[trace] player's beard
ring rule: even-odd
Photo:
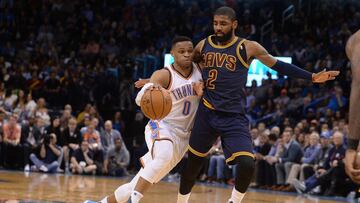
[[[233,29],[232,29],[227,33],[226,33],[222,36],[215,35],[215,38],[217,42],[223,43],[229,41],[231,39],[233,31]]]

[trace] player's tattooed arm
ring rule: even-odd
[[[203,61],[203,58],[201,53],[205,43],[205,39],[203,40],[201,40],[196,46],[194,50],[194,52],[193,61],[196,63],[200,63],[200,65]]]
[[[169,84],[171,79],[169,78],[171,77],[170,74],[169,70],[165,69],[161,69],[154,72],[151,77],[149,82],[154,84],[154,86],[160,86],[164,88],[168,88]]]

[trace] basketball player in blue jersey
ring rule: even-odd
[[[181,175],[180,188],[178,196],[178,203],[187,203],[193,186],[197,176],[202,167],[205,157],[220,134],[227,165],[236,165],[235,187],[233,189],[229,202],[236,203],[241,202],[252,178],[254,170],[254,157],[251,137],[249,133],[249,123],[245,115],[245,87],[249,65],[254,58],[258,59],[264,64],[282,74],[292,77],[305,79],[317,83],[321,83],[329,80],[333,80],[340,73],[337,71],[324,71],[315,74],[304,70],[294,65],[282,62],[270,55],[261,45],[256,42],[240,38],[235,35],[235,30],[238,24],[235,11],[228,7],[221,7],[215,11],[213,18],[213,26],[215,34],[199,42],[194,51],[195,62],[199,62],[202,69],[202,76],[205,83],[205,87],[202,100],[199,105],[189,144],[189,153],[187,165]]]

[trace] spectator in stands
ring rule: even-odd
[[[120,132],[112,128],[112,122],[109,120],[107,120],[104,125],[104,130],[102,130],[100,134],[101,138],[102,145],[104,150],[105,154],[109,151],[108,150],[115,147],[115,145],[114,140],[118,138],[122,140],[122,138]]]
[[[64,144],[64,140],[62,136],[62,133],[60,127],[60,118],[56,116],[53,116],[51,119],[51,125],[47,126],[45,130],[45,134],[49,134],[54,133],[57,137],[57,144],[62,147]]]
[[[36,125],[36,118],[34,117],[30,117],[29,120],[28,124],[25,124],[21,129],[21,143],[23,147],[24,151],[24,163],[25,167],[24,170],[26,171],[30,171],[29,158],[31,153],[34,153],[36,149],[40,146],[41,142],[42,136],[40,131]]]
[[[68,126],[63,132],[64,145],[63,147],[65,166],[65,171],[68,172],[69,170],[69,164],[70,158],[74,152],[75,150],[79,149],[82,140],[82,136],[77,126],[77,122],[75,118],[76,117],[73,117],[69,119]]]
[[[7,168],[18,168],[23,167],[23,152],[22,154],[23,149],[20,142],[21,138],[21,127],[17,122],[18,115],[14,114],[9,117],[9,118],[8,122],[3,125],[3,140],[1,149],[2,149],[3,162],[3,166]]]
[[[336,131],[333,135],[333,139],[334,147],[330,150],[325,162],[323,169],[319,167],[314,175],[309,178],[305,180],[305,183],[295,180],[293,183],[295,187],[299,193],[307,193],[313,190],[316,186],[321,185],[321,193],[329,196],[338,195],[343,196],[347,195],[348,190],[346,186],[346,179],[348,178],[345,172],[343,160],[345,156],[345,149],[343,145],[343,140],[344,136],[342,132]]]
[[[309,146],[305,148],[304,156],[301,159],[301,164],[293,164],[288,177],[287,180],[288,183],[292,183],[293,179],[297,179],[298,175],[300,174],[299,180],[304,182],[305,178],[304,173],[304,168],[307,167],[313,167],[318,161],[321,150],[321,147],[319,143],[319,134],[315,132],[313,132],[310,136],[310,144]]]
[[[335,93],[331,98],[327,106],[327,108],[331,109],[334,112],[341,109],[345,106],[347,105],[347,100],[343,95],[343,91],[340,86],[339,88],[338,86],[336,87],[335,88]]]
[[[113,127],[114,129],[119,131],[120,133],[124,133],[125,131],[125,124],[123,120],[122,119],[122,115],[120,111],[117,111],[114,116],[113,123]]]
[[[39,156],[35,155],[34,153],[30,154],[30,159],[34,165],[34,167],[31,167],[31,171],[37,171],[53,173],[61,171],[59,167],[61,163],[63,157],[61,147],[56,144],[57,142],[56,134],[52,133],[44,136],[40,149]]]
[[[278,190],[288,190],[292,187],[291,186],[289,182],[285,182],[287,178],[289,175],[291,168],[293,164],[300,163],[303,153],[300,146],[292,137],[293,134],[292,129],[290,129],[283,132],[282,137],[284,149],[284,151],[281,157],[277,158],[276,159],[277,164],[275,164],[277,180],[277,184],[280,185],[277,189]]]
[[[83,174],[95,174],[96,172],[97,167],[94,163],[93,158],[93,154],[89,147],[89,145],[88,141],[84,140],[81,143],[81,147],[74,151],[71,158],[71,164],[70,166],[72,173]]]
[[[269,179],[269,175],[272,171],[269,166],[266,166],[267,162],[265,161],[265,157],[269,152],[272,146],[272,145],[269,141],[269,137],[271,137],[272,142],[275,142],[277,138],[275,134],[273,134],[267,135],[266,133],[262,133],[264,134],[260,135],[259,144],[255,149],[256,165],[256,172],[255,176],[256,180],[256,187],[270,186],[272,184],[266,181],[270,180]]]
[[[48,113],[48,109],[46,107],[46,102],[44,98],[39,98],[37,102],[37,105],[35,111],[35,115],[36,117],[40,117],[43,121],[46,127],[47,126],[51,124],[51,119]]]
[[[220,183],[224,181],[224,177],[225,159],[224,154],[221,145],[221,141],[222,140],[218,139],[217,143],[214,144],[210,151],[210,158],[208,172],[207,177],[208,175],[208,179],[210,182],[215,181],[220,182]]]
[[[127,175],[127,168],[130,162],[130,155],[125,145],[120,137],[115,137],[113,142],[115,143],[114,146],[110,147],[105,159],[104,164],[104,168],[103,172],[112,176],[122,176]]]

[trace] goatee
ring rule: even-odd
[[[227,33],[226,33],[222,36],[215,35],[215,38],[217,42],[222,43],[226,42],[230,40],[232,36],[233,30],[231,30]]]

